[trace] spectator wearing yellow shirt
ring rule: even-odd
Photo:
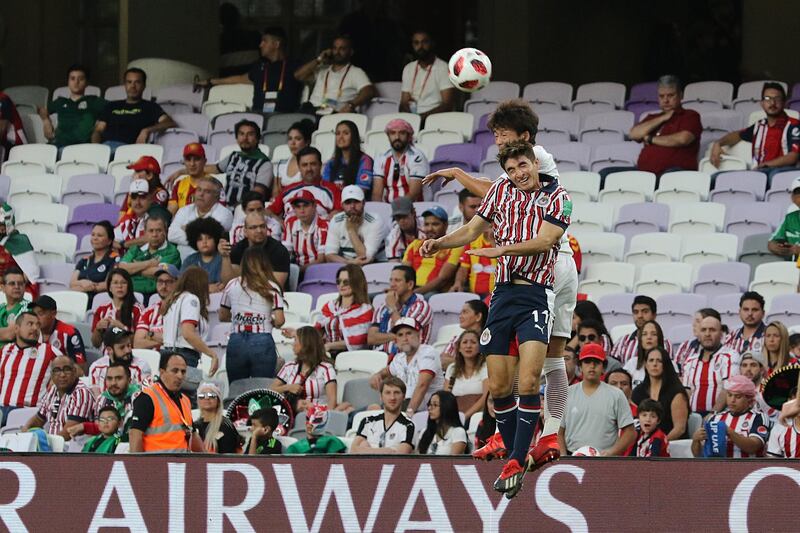
[[[483,299],[494,290],[497,264],[497,259],[470,255],[465,252],[470,249],[493,248],[495,244],[493,232],[490,228],[465,247],[460,259],[460,267],[457,273],[451,292],[467,290],[478,295]]]
[[[408,246],[403,257],[403,264],[410,266],[416,271],[416,292],[427,297],[435,293],[448,291],[458,268],[463,247],[447,250],[443,250],[432,257],[426,258],[421,255],[420,248],[425,239],[416,239]],[[436,206],[421,213],[424,221],[423,230],[427,239],[436,239],[442,237],[446,234],[448,223],[448,215],[442,207]]]
[[[167,182],[167,187],[174,182],[168,205],[169,212],[174,216],[179,209],[193,203],[198,180],[207,176],[205,169],[207,160],[204,148],[201,143],[189,143],[184,148],[183,152],[184,168],[180,169],[168,177]]]

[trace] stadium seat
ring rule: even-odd
[[[398,101],[401,99],[402,87],[402,81],[384,81],[375,83],[374,86],[378,95],[382,98],[389,98]]]
[[[85,235],[89,235],[95,223],[99,221],[105,220],[114,224],[119,215],[119,209],[117,205],[108,203],[97,203],[95,204],[84,204],[75,207],[71,215],[69,222],[66,227],[66,231],[75,235],[79,240]]]
[[[52,232],[28,231],[27,235],[33,248],[37,262],[40,265],[49,263],[68,262],[72,261],[77,244],[77,239],[76,235],[69,233]]]
[[[697,268],[701,265],[708,263],[714,263],[731,261],[735,261],[738,248],[738,238],[734,235],[723,233],[709,233],[703,234],[688,234],[683,237],[680,260]]]
[[[666,337],[672,344],[673,348],[673,352],[684,342],[695,337],[692,330],[692,324],[681,323],[683,324],[675,326],[664,332]]]
[[[698,164],[698,171],[710,174],[721,172],[746,171],[748,168],[748,163],[738,157],[730,156],[732,155],[722,154],[719,167],[715,166],[711,163],[710,157],[703,157]]]
[[[750,235],[745,238],[741,246],[741,251],[738,258],[738,261],[749,265],[753,271],[760,265],[767,263],[780,262],[784,262],[784,259],[771,253],[768,249],[768,242],[771,236],[771,233]]]
[[[599,174],[594,172],[580,171],[567,171],[560,173],[559,180],[561,184],[569,193],[573,201],[589,202],[597,199],[600,191],[600,187],[601,179]]]
[[[565,144],[549,146],[548,150],[552,155],[560,171],[576,171],[589,169],[590,162],[592,151],[591,147],[582,143],[574,142]]]
[[[464,142],[461,133],[453,131],[448,131],[437,129],[427,129],[420,132],[416,139],[416,147],[420,149],[425,154],[427,159],[431,160],[437,146],[448,144],[455,144]]]
[[[361,112],[370,120],[377,116],[384,114],[397,112],[399,108],[399,101],[395,100],[377,97],[373,97],[366,105],[361,107]]]
[[[0,200],[6,201],[9,195],[9,193],[11,178],[6,175],[0,174]]]
[[[210,88],[206,103],[211,102],[232,102],[241,104],[248,108],[252,104],[254,88],[249,82],[244,84],[238,84],[216,85]]]
[[[714,233],[722,230],[724,226],[725,216],[725,205],[716,203],[700,202],[686,202],[671,205],[671,213],[669,231],[671,233],[686,235],[697,234]]]
[[[475,121],[474,117],[468,113],[460,112],[447,112],[443,113],[436,113],[428,116],[425,123],[425,130],[433,130],[450,131],[458,133],[463,137],[460,142],[469,141],[471,138]]]
[[[631,86],[628,99],[625,104],[625,108],[627,109],[634,104],[658,104],[658,83],[654,81],[655,82],[644,82],[635,84]]]
[[[174,147],[179,147],[182,149],[186,144],[200,142],[203,140],[193,131],[180,128],[170,128],[158,134],[155,140],[155,143],[167,149]]]
[[[624,236],[629,241],[635,235],[646,233],[654,233],[665,231],[667,227],[669,218],[670,210],[669,206],[665,204],[641,203],[620,205],[617,216],[613,229],[614,232]]]
[[[601,233],[610,231],[613,221],[614,210],[613,206],[607,204],[586,202],[574,202],[573,212],[571,216],[571,220],[570,231],[577,233],[583,233],[590,232]]]
[[[464,331],[459,324],[450,324],[440,328],[440,329],[435,332],[436,336],[432,344],[437,350],[443,350],[450,342],[454,337],[459,335]]]
[[[609,173],[606,177],[603,189],[599,195],[600,202],[609,203],[615,205],[620,205],[636,203],[641,203],[652,199],[655,188],[656,180],[655,174],[649,172],[639,171],[626,171],[622,172]]]
[[[444,144],[436,147],[433,158],[430,162],[430,168],[431,172],[452,167],[458,167],[468,171],[477,171],[481,162],[480,151],[476,149],[475,145],[470,143],[458,143],[454,144]]]
[[[755,269],[753,279],[749,287],[749,291],[755,291],[761,294],[767,302],[767,307],[769,307],[769,303],[773,297],[781,294],[792,293],[796,293],[800,279],[800,271],[793,262],[783,261],[758,265]]]
[[[435,332],[445,325],[454,324],[458,324],[459,319],[459,315],[465,302],[479,298],[476,294],[464,292],[451,292],[447,293],[434,294],[429,300],[432,317],[431,331]]]
[[[739,301],[742,293],[730,293],[717,296],[713,296],[709,298],[709,307],[716,309],[720,313],[723,324],[727,325],[730,331],[739,328],[742,324],[739,315]]]
[[[657,103],[626,103],[626,109],[634,114],[635,119],[635,123],[639,123],[648,117],[649,115],[660,112],[660,109]]]
[[[132,173],[126,166],[145,155],[153,157],[160,162],[164,153],[164,147],[152,144],[130,144],[128,145],[123,145],[117,148],[114,155],[114,159],[108,166],[108,174],[116,176],[128,175]]]
[[[223,130],[234,129],[237,123],[243,120],[248,120],[254,122],[258,125],[259,129],[263,130],[264,122],[264,117],[262,114],[249,112],[236,112],[232,113],[214,116],[213,129],[218,130]]]
[[[536,145],[546,146],[563,144],[571,142],[571,138],[568,133],[553,131],[538,131],[536,137]]]
[[[777,295],[773,298],[764,322],[769,323],[775,321],[779,321],[788,326],[800,324],[800,293]]]
[[[286,134],[293,123],[308,119],[316,123],[316,116],[304,113],[274,113],[268,118],[266,127],[263,133],[279,133]]]
[[[552,112],[542,113],[539,117],[539,127],[538,133],[560,133],[567,134],[573,139],[577,139],[580,131],[580,115],[569,111],[556,111]]]
[[[631,306],[635,295],[631,293],[622,293],[618,294],[612,294],[600,297],[596,303],[603,316],[604,322],[606,326],[609,330],[615,326],[632,323],[633,321]]]
[[[88,143],[67,146],[63,149],[60,160],[55,165],[55,173],[65,178],[71,176],[81,174],[96,174],[105,172],[110,160],[110,147],[102,144],[97,144]]]
[[[522,98],[532,104],[535,111],[539,114],[568,108],[571,104],[573,93],[573,89],[572,85],[561,82],[540,82],[527,84],[523,89]]]
[[[707,81],[703,82],[690,83],[685,86],[683,93],[683,103],[711,103],[718,104],[719,108],[730,107],[733,99],[733,86],[730,82],[716,81]]]
[[[484,99],[471,99],[466,101],[463,108],[464,112],[473,116],[476,124],[477,124],[481,117],[493,112],[496,108],[500,100]],[[538,143],[538,136],[537,141]]]
[[[321,153],[324,162],[325,161],[332,157],[335,149],[335,136],[334,132],[317,130],[312,135],[311,145],[318,149]]]
[[[201,142],[205,142],[211,129],[209,118],[205,115],[200,113],[190,113],[186,114],[176,114],[172,117],[180,129],[194,132],[199,138]]]
[[[107,88],[104,93],[103,98],[107,101],[116,101],[125,100],[127,97],[126,91],[124,85],[116,85]],[[152,100],[152,88],[146,87],[141,98],[148,101]]]
[[[667,294],[679,293],[687,290],[691,287],[692,272],[693,270],[691,265],[684,263],[673,262],[669,263],[653,263],[642,265],[640,269],[638,280],[635,287],[636,294],[644,294],[655,298]]]
[[[71,93],[68,86],[63,86],[55,89],[51,96],[51,100],[54,101],[58,98],[63,97],[68,99]],[[87,96],[101,96],[102,92],[98,86],[91,85],[87,85],[83,93]]]
[[[72,262],[66,263],[56,263],[41,265],[39,272],[39,277],[38,281],[40,293],[44,294],[49,292],[70,290],[69,287],[70,280],[76,266]]]
[[[662,203],[677,204],[689,202],[705,201],[708,197],[711,179],[710,175],[699,171],[677,171],[663,174],[660,179],[658,187],[654,195],[654,201]]]
[[[351,350],[339,354],[336,359],[335,366],[337,372],[363,372],[369,376],[385,368],[388,363],[388,356],[385,352],[373,350]]]
[[[310,316],[313,297],[311,295],[300,292],[284,292],[283,295],[285,302],[284,312],[287,316],[285,321],[300,322],[308,322]]]
[[[751,125],[760,120],[766,118],[766,113],[761,109],[754,111],[748,116],[747,125]],[[797,109],[791,108],[783,109],[790,118],[800,119],[800,113]]]
[[[791,202],[791,187],[795,178],[800,177],[800,170],[783,172],[774,175],[768,190],[765,195],[765,201],[771,204],[777,204],[783,208],[787,207]]]
[[[48,293],[48,295],[56,301],[58,311],[57,315],[59,319],[69,323],[82,322],[86,313],[88,298],[86,293],[67,290],[69,291],[60,291]],[[154,368],[158,369],[158,364]]]
[[[592,145],[612,144],[624,141],[627,134],[634,124],[634,116],[632,112],[619,110],[599,113],[589,115],[584,118],[578,140],[587,144]]]
[[[630,141],[613,144],[596,146],[592,151],[592,155],[589,162],[589,170],[597,172],[604,168],[622,166],[635,167],[642,147],[639,143]]]
[[[686,324],[691,324],[695,312],[702,308],[708,307],[707,297],[704,295],[690,294],[665,294],[658,297],[656,300],[658,312],[657,319],[659,324],[664,332],[670,331],[674,327]]]
[[[677,261],[680,256],[681,244],[682,243],[681,236],[667,233],[648,233],[636,235],[632,238],[629,244],[629,249],[624,261],[639,266],[652,263],[661,263],[673,261]]]
[[[595,82],[593,83],[588,83],[578,86],[575,99],[571,104],[571,109],[582,114],[590,114],[600,112],[610,111],[623,108],[626,90],[625,84],[611,82]]]
[[[36,113],[38,107],[42,107],[46,108],[50,92],[48,88],[40,86],[27,85],[29,86],[22,86],[8,87],[2,90],[15,104],[20,114],[27,112]]]
[[[274,166],[278,162],[285,161],[291,158],[292,156],[291,152],[287,144],[282,144],[272,148],[270,156]]]
[[[383,263],[373,263],[364,265],[363,270],[367,283],[367,290],[369,294],[372,294],[382,292],[389,288],[389,279],[392,269],[398,264],[385,262]]]
[[[304,279],[297,288],[297,292],[306,292],[312,295],[315,302],[318,295],[334,292],[337,292],[336,278],[336,274],[339,268],[341,268],[341,264],[329,263],[318,264],[310,265],[306,270]]]
[[[170,105],[181,104],[191,107],[193,111],[199,111],[202,106],[204,96],[202,91],[195,91],[192,84],[176,84],[178,85],[165,86],[156,90],[155,101],[161,105]]]
[[[160,362],[160,352],[157,350],[137,348],[134,348],[132,352],[134,357],[144,360],[148,365],[155,375],[158,373]]]
[[[38,166],[44,169],[44,172],[53,172],[56,162],[57,149],[54,145],[44,144],[25,144],[12,147],[9,152],[8,159],[2,166],[2,174],[15,175],[15,171],[14,167],[29,166]]]
[[[211,120],[220,115],[231,113],[242,113],[247,111],[248,106],[237,102],[211,101],[206,101],[202,107],[202,113]]]
[[[591,232],[579,232],[578,235],[581,245],[581,252],[584,264],[592,264],[622,261],[624,254],[625,240],[624,236],[608,232],[599,233]]]
[[[726,220],[724,232],[736,235],[742,245],[745,238],[750,235],[770,233],[779,226],[783,218],[783,214],[774,204],[763,202],[747,202],[732,206],[726,210]]]
[[[486,86],[470,94],[468,101],[483,100],[489,100],[500,101],[518,98],[520,94],[520,85],[514,82],[502,81],[490,81]]]
[[[359,133],[364,133],[367,131],[368,121],[367,116],[359,113],[334,113],[336,114],[326,115],[321,117],[319,123],[317,131],[320,132],[334,132],[338,123],[344,120],[348,120],[354,122],[358,129]]]
[[[447,212],[453,212],[453,210],[457,209],[459,192],[464,189],[462,185],[453,180],[435,192],[433,199],[435,203],[437,203],[443,206]]]
[[[37,198],[44,200],[48,203],[55,201],[60,197],[62,186],[62,181],[61,177],[53,174],[44,174],[27,177],[12,177],[9,188],[8,202],[17,207],[17,203],[22,204],[22,203],[29,204]]]
[[[21,209],[15,214],[15,223],[16,229],[23,233],[27,233],[33,231],[40,231],[55,232],[64,231],[66,227],[69,214],[69,207],[65,205],[54,204],[45,209],[33,209],[29,207]]]
[[[767,175],[758,171],[744,171],[738,171],[724,172],[716,176],[714,183],[714,189],[710,192],[709,201],[727,203],[733,198],[737,201],[752,201],[763,200],[765,194],[767,182]]]
[[[587,294],[590,300],[596,301],[602,296],[612,294],[630,292],[633,287],[633,281],[635,277],[636,267],[627,263],[615,262],[592,263],[585,267],[585,279],[580,284],[579,292]]]
[[[747,290],[750,280],[751,270],[748,264],[737,262],[722,262],[720,263],[709,263],[703,264],[698,267],[692,288],[692,292],[705,295],[711,297],[731,293],[739,293]]]

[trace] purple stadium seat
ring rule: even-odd
[[[573,138],[577,139],[580,129],[580,115],[569,111],[559,111],[555,112],[542,113],[539,117],[540,121],[538,131],[541,132],[557,132],[568,133]]]
[[[630,104],[655,104],[657,108],[658,101],[657,82],[653,81],[654,82],[645,82],[636,84],[631,87],[629,97],[624,108],[629,109]]]
[[[692,323],[688,324],[682,324],[675,326],[664,332],[666,337],[672,344],[674,351],[684,342],[694,337],[692,329]]]
[[[81,259],[90,255],[93,251],[90,240],[91,235],[85,235],[79,240],[79,244],[74,255],[74,260],[76,264],[80,259]]]
[[[728,294],[711,297],[709,299],[709,307],[716,309],[720,313],[723,324],[727,325],[730,331],[743,326],[739,317],[739,300],[743,293],[737,293]]]
[[[564,132],[550,131],[538,132],[536,136],[536,144],[546,147],[548,146],[565,144],[571,142],[570,134]]]
[[[733,293],[743,292],[747,289],[750,279],[751,269],[748,264],[737,262],[726,262],[724,263],[709,263],[700,265],[697,271],[695,281],[692,288],[692,292],[710,297]]]
[[[175,147],[183,147],[187,144],[201,141],[200,137],[194,131],[181,128],[170,128],[157,136],[155,143],[165,148],[165,150]]]
[[[765,320],[768,323],[778,320],[788,327],[800,324],[800,294],[784,294],[773,297],[769,307],[769,312]]]
[[[665,333],[673,327],[688,323],[691,324],[694,314],[696,311],[707,306],[707,296],[699,294],[668,294],[657,297],[657,320]]]
[[[363,112],[363,114],[367,116],[370,121],[375,117],[384,114],[397,113],[399,108],[399,101],[377,97],[370,100]]]
[[[783,261],[782,258],[771,253],[768,249],[768,242],[771,236],[771,232],[767,233],[751,235],[746,236],[741,244],[740,249],[741,249],[738,260],[749,265],[754,273],[757,266],[765,263]]]
[[[485,87],[471,94],[469,100],[489,100],[500,101],[518,98],[520,94],[520,87],[517,83],[505,81],[490,81]]]
[[[719,132],[720,136],[732,131],[741,129],[744,125],[744,118],[740,112],[728,109],[706,111],[701,113],[701,122],[703,127],[703,131]]]
[[[684,103],[717,104],[720,109],[724,107],[730,107],[733,97],[733,86],[731,83],[722,81],[707,81],[687,84],[683,92],[683,99]]]
[[[102,174],[83,174],[73,176],[68,179],[63,191],[61,198],[61,203],[72,208],[89,203],[104,203],[113,201],[115,182],[113,176]]]
[[[744,238],[749,235],[770,233],[779,226],[783,218],[783,213],[775,208],[774,204],[762,202],[743,202],[737,204],[735,209],[726,209],[725,232],[735,234],[739,236],[740,244],[743,244]]]
[[[431,171],[439,170],[445,168],[457,166],[458,167],[468,167],[468,170],[475,171],[479,168],[481,161],[482,150],[474,144],[470,143],[443,144],[436,148],[434,156],[430,164]]]
[[[50,263],[40,265],[40,274],[39,285],[41,293],[45,293],[65,290],[69,290],[70,279],[75,268],[74,264],[70,263]]]
[[[210,130],[210,125],[208,117],[200,113],[193,113],[189,114],[177,114],[172,117],[177,124],[179,128],[195,132],[201,141],[205,142]]]
[[[606,327],[609,331],[616,326],[631,323],[633,322],[631,307],[635,295],[631,293],[620,293],[618,294],[613,294],[600,297],[596,303],[603,316]]]
[[[464,105],[464,112],[472,114],[476,122],[483,116],[493,112],[496,108],[499,101],[495,100],[487,100],[481,99],[477,100],[469,99]]]
[[[71,233],[77,236],[79,243],[83,236],[90,233],[93,225],[98,221],[107,220],[114,226],[119,217],[119,207],[110,203],[97,203],[77,206],[72,213],[71,219],[66,228],[66,232]]]
[[[623,204],[619,208],[617,219],[614,228],[614,232],[625,236],[628,243],[634,235],[644,233],[650,233],[666,231],[669,222],[670,210],[668,204],[646,203]]]
[[[581,85],[577,88],[576,97],[571,106],[572,110],[583,115],[620,109],[624,106],[626,88],[624,84],[613,82],[595,82]]]
[[[592,155],[589,163],[588,170],[598,172],[602,169],[607,167],[628,166],[636,166],[641,146],[638,142],[628,142],[598,146],[594,147]]]
[[[157,90],[155,98],[156,102],[162,105],[167,104],[185,104],[191,106],[195,111],[199,111],[202,106],[203,100],[203,91],[193,91],[193,84],[177,84],[179,85],[166,86]]]
[[[444,326],[452,324],[458,324],[458,317],[465,302],[479,298],[475,293],[455,292],[453,293],[442,293],[431,296],[429,302],[433,316],[432,323],[432,332],[436,332]]]
[[[524,87],[522,98],[531,103],[535,111],[539,114],[566,109],[570,106],[573,94],[573,88],[570,84],[559,82],[540,82],[528,84]]]
[[[626,105],[626,109],[634,114],[635,123],[639,123],[643,118],[652,113],[657,113],[661,111],[657,104],[647,103],[631,103]]]
[[[263,114],[243,112],[232,112],[219,115],[214,118],[213,127],[213,131],[232,129],[234,129],[236,123],[242,120],[249,120],[254,122],[263,130],[264,119]]]
[[[228,130],[216,130],[211,132],[208,137],[208,143],[218,151],[225,146],[231,145],[236,143],[235,135],[232,128]]]
[[[486,131],[489,131],[487,124],[488,120],[492,113],[487,113],[477,118],[475,122],[474,134],[475,133]],[[473,137],[473,143],[474,141],[474,135]]]
[[[316,304],[316,300],[319,295],[333,292],[337,292],[336,273],[343,265],[335,263],[323,263],[309,266],[306,270],[304,278],[297,288],[297,292],[304,292],[309,294],[313,297],[312,306],[312,310]]]
[[[560,172],[569,171],[577,171],[587,169],[591,155],[591,147],[585,144],[576,142],[559,145],[554,145],[547,147],[548,151],[552,154],[558,167]]]
[[[487,149],[495,143],[494,134],[486,129],[481,131],[477,131],[473,136],[472,143],[480,148],[482,154],[485,154]]]
[[[795,170],[777,173],[773,176],[771,182],[768,186],[769,189],[765,196],[765,202],[781,204],[785,208],[791,201],[790,195],[792,184],[795,178],[800,177],[800,170]]]
[[[367,290],[369,294],[380,293],[389,288],[389,279],[392,269],[399,264],[397,263],[383,262],[385,263],[376,263],[368,264],[363,267],[363,271],[367,282]]]
[[[612,144],[623,142],[626,135],[634,123],[634,116],[632,112],[628,111],[612,111],[610,112],[598,113],[586,116],[580,131],[579,140],[590,145]]]
[[[767,183],[767,179],[766,174],[756,171],[730,171],[717,174],[713,185],[713,189],[710,194],[709,201],[728,203],[717,198],[729,198],[735,196],[747,198],[754,200],[763,200]]]

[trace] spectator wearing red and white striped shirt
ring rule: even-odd
[[[693,316],[692,329],[692,333],[694,337],[685,341],[678,346],[672,354],[673,361],[678,365],[679,373],[683,375],[683,369],[688,358],[693,355],[699,354],[702,350],[699,338],[700,336],[700,324],[703,318],[710,316],[714,317],[721,321],[719,313],[714,308],[704,308],[697,311]]]
[[[165,264],[156,274],[156,292],[158,296],[158,301],[151,297],[152,304],[146,308],[137,321],[135,326],[133,344],[133,348],[159,350],[163,342],[163,316],[161,312],[161,303],[172,291],[179,276],[179,270],[175,265]]]
[[[423,220],[417,217],[412,201],[406,197],[402,196],[392,201],[392,220],[390,231],[386,238],[385,247],[387,260],[391,262],[401,262],[406,249],[416,239],[425,240],[425,234],[422,229],[423,225]]]
[[[610,354],[624,365],[629,360],[636,357],[638,353],[638,336],[641,329],[646,322],[657,320],[657,308],[655,300],[647,296],[641,295],[637,295],[634,299],[632,305],[632,313],[634,320],[636,330],[620,339],[614,346]],[[664,346],[667,351],[671,353],[672,349],[671,343],[665,339]]]
[[[710,420],[726,424],[727,446],[726,457],[733,458],[763,457],[769,433],[768,423],[762,414],[753,410],[756,388],[752,381],[744,376],[738,375],[732,377],[725,383],[726,395],[726,409],[716,415]],[[700,427],[692,438],[692,453],[699,457],[703,442],[707,437],[705,427]]]
[[[234,212],[234,218],[229,235],[230,239],[230,244],[234,245],[245,238],[244,233],[245,219],[246,215],[254,212],[263,216],[266,214],[265,209],[265,198],[261,193],[251,190],[243,195],[241,205],[236,208]],[[283,231],[282,224],[272,217],[265,217],[265,221],[267,225],[267,234],[278,240],[282,239]]]
[[[323,317],[315,324],[316,328],[322,331],[326,342],[325,349],[331,354],[343,351],[367,349],[368,329],[372,323],[373,311],[368,295],[366,279],[360,265],[344,265],[337,273],[337,284],[339,295],[336,299],[326,303],[321,310]]]
[[[252,377],[274,377],[277,361],[277,353],[272,333],[273,328],[282,326],[285,320],[283,311],[285,304],[280,287],[275,278],[267,252],[263,247],[255,246],[247,249],[242,256],[241,267],[241,276],[233,279],[227,284],[222,294],[219,315],[222,322],[231,322],[231,332],[226,349],[228,377],[230,381]]]
[[[373,318],[373,322],[368,331],[368,343],[392,356],[398,351],[394,342],[395,336],[390,331],[396,321],[404,317],[413,318],[420,326],[420,334],[423,344],[428,344],[431,337],[431,327],[432,313],[429,305],[422,296],[414,292],[416,284],[416,274],[412,267],[404,265],[395,266],[390,274],[389,283],[390,287],[386,294],[386,301],[376,309]]]
[[[40,333],[39,321],[36,315],[28,311],[23,311],[16,318],[17,331],[16,342],[4,345],[0,354],[0,409],[6,419],[9,412],[16,408],[36,406],[45,393],[51,377],[51,362],[63,353],[46,343],[39,343]]]
[[[103,343],[106,347],[107,354],[93,362],[88,371],[91,385],[101,391],[105,390],[106,384],[105,379],[107,370],[113,361],[120,361],[128,364],[131,372],[131,382],[147,386],[152,382],[152,370],[146,360],[140,358],[133,355],[133,347],[132,340],[133,332],[112,326],[106,332],[103,338]]]
[[[406,197],[413,202],[421,199],[422,185],[422,179],[428,174],[430,167],[425,155],[413,143],[414,129],[407,121],[400,119],[395,119],[386,124],[385,129],[391,148],[382,154],[376,157],[373,169],[373,181],[372,200],[389,203],[400,197]]]
[[[748,291],[741,296],[740,303],[739,316],[743,326],[729,333],[723,342],[725,346],[739,353],[746,351],[761,351],[766,325],[763,320],[765,315],[765,300],[758,292]]]
[[[770,434],[767,447],[767,456],[771,457],[786,458],[800,458],[800,418],[786,420],[787,425],[779,423],[775,424],[772,428]]]
[[[700,326],[700,341],[703,349],[699,354],[690,356],[685,363],[683,377],[684,385],[690,389],[690,410],[704,415],[710,412],[719,411],[724,407],[726,398],[724,382],[734,375],[738,375],[740,354],[721,345],[722,333],[722,327],[720,322],[716,317],[710,316],[702,320]]]
[[[283,189],[280,193],[267,207],[267,213],[279,219],[293,215],[293,208],[291,204],[295,197],[307,192],[313,196],[319,216],[328,219],[333,213],[341,210],[341,198],[340,189],[332,183],[323,181],[321,174],[322,165],[320,152],[315,147],[307,146],[299,151],[297,155],[300,168],[302,180],[298,183]]]
[[[325,246],[328,238],[329,222],[318,215],[316,211],[313,195],[309,191],[304,191],[292,200],[291,204],[294,210],[294,215],[285,220],[283,234],[284,238],[283,244],[290,254],[293,262],[300,266],[301,272],[305,270],[309,265],[324,262]]]
[[[93,314],[92,329],[92,344],[97,348],[101,348],[104,332],[111,327],[116,327],[133,331],[144,309],[138,302],[135,297],[132,278],[128,272],[120,268],[114,268],[108,275],[108,288],[107,293],[111,299],[109,303],[98,306]]]
[[[284,365],[271,385],[271,389],[282,394],[291,393],[299,399],[296,405],[296,411],[303,411],[312,403],[326,404],[330,410],[337,407],[337,394],[336,371],[332,363],[326,356],[323,338],[319,330],[311,326],[304,326],[296,330],[295,335],[294,351],[296,359]]]
[[[89,388],[79,381],[77,364],[68,356],[62,355],[55,358],[51,364],[51,373],[53,384],[38,404],[39,411],[23,426],[23,431],[33,427],[43,427],[48,424],[48,433],[54,435],[60,435],[68,442],[72,437],[66,428],[91,420],[94,414],[95,400]]]
[[[42,342],[46,342],[70,357],[79,365],[83,365],[86,360],[83,340],[78,330],[72,325],[57,320],[57,305],[55,300],[47,295],[41,295],[30,307],[39,319]]]

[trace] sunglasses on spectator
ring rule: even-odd
[[[201,393],[197,395],[198,400],[199,399],[217,399],[218,397],[216,394],[212,393]]]
[[[350,283],[349,279],[338,279],[337,281],[337,285],[348,286],[350,285]]]
[[[593,334],[588,334],[590,335],[579,335],[577,339],[581,342],[586,342],[587,340],[591,342],[597,340],[597,335]]]
[[[56,367],[52,368],[51,373],[53,374],[66,373],[70,373],[74,372],[74,368],[70,366],[66,366],[68,367]]]
[[[110,417],[101,417],[97,419],[99,422],[104,423],[109,423],[120,420],[117,418],[112,416]]]

